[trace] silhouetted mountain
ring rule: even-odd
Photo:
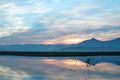
[[[62,51],[72,51],[79,52],[77,51],[84,52],[98,51],[120,51],[120,38],[115,39],[113,40],[105,41],[101,41],[94,38],[91,39],[87,40],[86,40],[78,44],[74,45],[72,45],[68,47],[61,49],[59,50]]]
[[[103,42],[108,46],[115,47],[120,47],[120,38],[116,38],[116,39],[108,41]]]
[[[94,38],[88,40],[86,40],[78,44],[70,45],[56,44],[58,45],[51,45],[35,44],[27,44],[21,45],[23,44],[11,45],[1,45],[0,47],[0,51],[62,51],[66,52],[67,50],[67,52],[71,51],[80,52],[84,52],[99,51],[120,51],[120,38],[115,39],[113,40],[105,41],[101,41]]]
[[[96,47],[104,45],[103,44],[103,42],[94,38],[88,40],[86,40],[74,46],[88,47]]]
[[[18,44],[16,45],[4,45],[0,46],[0,51],[53,51],[57,49],[60,49],[66,47],[66,45],[59,45],[61,44],[57,45],[50,45],[36,44],[27,44],[21,45],[23,44]]]

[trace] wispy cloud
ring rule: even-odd
[[[0,11],[4,12],[0,14],[4,16],[3,18],[5,22],[5,23],[1,25],[0,32],[1,30],[0,35],[0,37],[8,36],[13,34],[14,33],[21,33],[25,32],[31,28],[31,26],[26,26],[24,20],[24,15],[35,14],[41,15],[41,14],[45,13],[50,10],[50,8],[46,9],[46,8],[43,4],[43,3],[34,2],[33,4],[32,2],[28,4],[30,5],[28,6],[20,6],[16,4],[18,3],[12,2],[7,2],[3,4],[1,4]]]
[[[67,1],[61,0],[35,0],[37,1],[32,0],[28,0],[23,3],[22,1],[11,1],[13,2],[6,1],[0,2],[1,3],[0,12],[1,20],[0,27],[1,25],[0,31],[1,43],[6,43],[6,39],[12,38],[14,41],[7,41],[7,42],[16,44],[17,43],[38,43],[54,43],[52,44],[59,43],[70,44],[78,43],[86,39],[93,37],[103,40],[114,39],[112,38],[120,37],[119,30],[120,22],[119,24],[120,18],[120,13],[119,15],[120,10],[119,7],[120,7],[118,3],[120,3],[119,1],[115,1],[113,0],[109,1],[105,1],[91,0],[92,1],[84,0],[70,0],[72,1],[66,0]],[[85,38],[81,37],[83,36],[87,36]],[[77,35],[73,37],[71,35]],[[111,32],[115,32],[113,33],[111,35]],[[19,39],[22,41],[17,41]],[[16,35],[13,33],[17,33]],[[102,34],[107,33],[104,35]],[[15,42],[14,37],[16,40]],[[70,36],[72,37],[67,37]],[[32,41],[27,41],[30,40]]]
[[[21,17],[16,17],[17,14],[24,14],[25,10],[24,9],[19,7],[14,3],[6,3],[2,5],[1,4],[1,9],[0,10],[4,12],[3,16],[4,14],[4,20],[7,22],[5,24],[1,25],[0,32],[1,30],[0,35],[2,37],[7,36],[13,34],[14,33],[18,33],[16,32],[21,33],[28,30],[30,28],[22,24],[25,22],[23,22],[23,18]]]

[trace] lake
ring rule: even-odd
[[[9,56],[0,56],[0,80],[120,80],[120,56],[95,56],[87,57],[89,56],[81,57],[27,57]],[[89,58],[90,60],[89,62],[90,66],[87,66],[86,62]]]

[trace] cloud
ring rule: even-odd
[[[69,1],[59,0],[35,0],[37,1],[32,0],[24,1],[24,5],[21,0],[20,2],[16,2],[17,1],[9,2],[10,1],[3,3],[1,1],[1,5],[0,10],[4,12],[4,13],[5,14],[1,13],[2,19],[0,25],[1,26],[0,31],[0,43],[3,44],[22,44],[26,43],[34,44],[34,43],[38,44],[42,43],[49,44],[61,44],[59,43],[66,44],[75,44],[92,37],[99,38],[97,39],[104,40],[112,39],[118,37],[119,37],[120,33],[118,31],[120,30],[119,26],[120,26],[119,20],[120,22],[120,17],[119,10],[120,12],[119,6],[116,1],[111,0],[110,2],[108,1],[102,2],[104,1],[90,0],[92,1],[84,0],[73,0]],[[36,24],[41,24],[45,26],[38,25]],[[115,6],[111,7],[110,5],[110,4]],[[85,36],[87,37],[82,37]]]
[[[55,44],[56,43],[60,43],[69,44],[69,42],[71,39],[75,39],[75,41],[77,37],[73,37],[69,38],[66,36],[75,35],[79,35],[79,39],[84,35],[88,37],[82,40],[84,40],[92,37],[99,38],[101,40],[106,40],[115,38],[120,36],[119,35],[118,30],[120,29],[119,26],[120,26],[119,21],[119,14],[117,13],[112,12],[108,12],[109,9],[106,8],[102,5],[98,5],[91,3],[85,3],[83,4],[76,7],[77,6],[75,6],[71,8],[60,12],[58,11],[60,13],[56,13],[57,15],[46,17],[40,20],[40,22],[41,22],[47,26],[48,26],[48,31],[47,29],[46,34],[54,34],[49,36],[53,36],[53,39],[50,39],[43,42],[47,43],[51,43]],[[99,36],[94,34],[97,34],[95,33],[100,34]],[[74,44],[74,42],[71,41],[71,44]],[[106,35],[101,35],[104,33],[106,33]],[[82,42],[80,41],[76,42],[75,43],[77,43]],[[86,12],[86,11],[92,11],[87,13]],[[114,35],[115,36],[110,36],[110,35]],[[112,10],[116,10],[118,9],[114,9]],[[112,34],[110,33],[115,32]],[[66,39],[64,38],[65,36],[66,38]],[[93,34],[95,35],[92,35]]]
[[[12,16],[8,16],[10,17],[7,17],[7,21],[11,23],[12,24],[6,24],[0,28],[0,37],[8,36],[14,33],[22,33],[28,31],[29,28],[30,30],[30,27],[23,25],[23,18],[18,18],[20,17],[13,18]]]
[[[51,10],[50,8],[46,9],[46,7],[42,4],[44,3],[40,2],[29,3],[30,6],[20,6],[16,4],[18,3],[12,2],[7,2],[3,4],[1,4],[0,11],[3,11],[3,13],[1,13],[4,17],[3,16],[3,20],[6,22],[2,24],[0,29],[1,33],[0,31],[0,37],[8,36],[13,34],[14,33],[22,33],[27,31],[33,26],[30,26],[26,25],[25,21],[23,20],[25,19],[24,16],[24,15],[28,14],[26,15],[33,14],[38,14],[40,15],[45,13],[49,11],[50,10]]]
[[[2,5],[1,4],[1,9],[0,10],[5,12],[4,13],[3,16],[4,14],[4,20],[7,22],[5,24],[1,25],[0,32],[1,30],[0,35],[0,37],[2,37],[10,35],[14,33],[21,33],[26,31],[30,28],[29,27],[24,25],[23,17],[16,17],[17,14],[24,14],[25,10],[24,9],[17,6],[16,5],[15,3],[6,3]]]
[[[33,1],[35,0],[31,0],[27,3],[29,3],[29,6],[26,7],[27,13],[34,13],[40,15],[41,15],[53,9],[52,8],[52,7],[48,5],[45,4],[44,1],[38,1],[40,0]]]
[[[42,43],[47,44],[76,44],[84,40],[88,40],[87,39],[95,37],[96,38],[100,40],[110,40],[114,38],[119,37],[120,31],[119,33],[119,29],[117,30],[116,30],[112,29],[114,30],[102,31],[92,31],[85,33],[84,34],[80,32],[79,34],[79,32],[74,34],[70,34],[63,32],[59,31],[55,31],[57,32],[51,30],[51,32],[43,31],[45,32],[30,32],[32,31],[28,32],[19,34],[15,34],[11,36],[0,38],[0,43],[3,44],[32,44],[30,43],[37,44],[44,44]],[[115,34],[110,34],[113,33]],[[38,35],[39,34],[41,35]]]
[[[4,10],[5,13],[7,13],[8,11],[9,15],[24,14],[25,13],[25,9],[18,6],[14,3],[12,2],[7,2],[9,3],[5,3],[1,5],[0,10]]]
[[[88,39],[88,37],[84,35],[72,34],[73,35],[69,35],[58,38],[44,41],[43,40],[42,44],[76,44],[83,41]]]
[[[118,39],[120,34],[119,29],[117,30],[113,30],[115,29],[111,30],[104,32],[106,31],[101,31],[93,32],[87,35],[90,37],[94,36],[96,38],[100,40],[106,41],[104,40],[110,40],[116,38],[117,37]],[[114,34],[113,35],[113,33],[114,33]]]

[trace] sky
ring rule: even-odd
[[[101,40],[109,40],[114,39],[120,37],[120,10],[120,0],[0,0],[0,44],[76,44],[80,42],[94,37],[95,38]]]
[[[78,60],[76,65],[75,66],[76,61],[74,57],[65,58],[63,57],[56,58],[54,57],[49,58],[43,57],[42,58],[40,57],[34,58],[36,57],[24,57],[6,56],[0,56],[0,80],[81,80],[79,79],[84,80],[119,80],[120,78],[120,65],[117,64],[115,64],[120,61],[120,57],[118,56],[106,56],[92,57],[95,59],[90,62],[92,62],[98,60],[98,61],[102,60],[102,62],[99,62],[93,66],[90,66],[88,69],[85,62],[80,59],[84,58],[82,57],[79,57],[80,60]],[[103,61],[106,60],[110,61],[109,60],[113,61],[113,59],[116,60],[116,63],[115,63]],[[83,57],[85,58],[85,59],[88,57]]]

